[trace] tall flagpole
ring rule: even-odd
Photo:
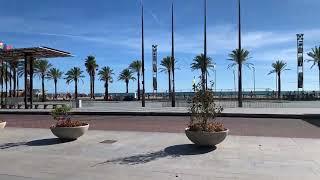
[[[238,87],[238,107],[242,107],[243,106],[242,103],[242,65],[240,62],[238,65],[239,70],[238,68],[238,79],[239,77],[238,82],[239,80]],[[238,0],[238,49],[240,54],[241,48],[242,50],[241,39],[241,2],[242,1]]]
[[[206,62],[207,56],[207,34],[206,27],[207,25],[206,22],[207,24],[206,20],[207,16],[206,18],[207,14],[207,0],[204,0],[204,61]],[[207,83],[207,76],[202,77],[205,78],[202,82],[203,83]],[[203,70],[206,74],[206,68],[207,67],[203,67],[204,68]],[[207,88],[207,84],[205,85],[202,86],[206,88]],[[206,63],[205,63],[203,64],[206,66]]]
[[[143,85],[142,90],[142,107],[145,107],[145,72],[144,55],[144,14],[143,3],[141,0],[141,20],[142,36],[142,52],[141,56],[142,62],[142,87]]]
[[[173,82],[172,91],[172,107],[175,107],[175,63],[174,46],[174,1],[172,1],[172,49],[171,53],[172,63],[172,84]]]

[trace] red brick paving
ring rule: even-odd
[[[218,118],[218,120],[224,123],[226,127],[230,129],[230,134],[234,135],[249,136],[260,136],[283,137],[310,138],[320,138],[320,128],[305,121],[297,119],[285,119],[263,118]],[[163,132],[182,133],[188,122],[189,118],[187,117],[140,116],[73,116],[73,119],[82,120],[90,123],[90,129],[99,130],[128,131],[159,132]],[[51,124],[54,124],[54,120],[52,120],[50,116],[46,115],[0,115],[0,118],[7,121],[7,127],[37,128],[49,128]]]

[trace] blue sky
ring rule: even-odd
[[[84,69],[84,60],[87,55],[95,55],[99,66],[111,66],[115,72],[115,80],[122,69],[126,68],[131,61],[141,59],[140,14],[139,0],[94,0],[90,1],[76,0],[44,0],[40,2],[36,0],[23,1],[19,0],[3,1],[0,10],[0,41],[13,45],[14,47],[47,46],[71,52],[75,57],[60,59],[51,59],[51,63],[65,72],[76,65]],[[320,23],[316,22],[320,0],[270,0],[264,1],[242,0],[243,24],[243,46],[251,52],[250,62],[255,64],[256,70],[256,86],[259,91],[268,88],[275,89],[275,75],[267,75],[271,68],[271,63],[277,59],[286,59],[291,70],[284,73],[282,86],[284,90],[296,90],[297,83],[296,72],[296,33],[305,33],[305,51],[307,52],[316,45],[320,45]],[[190,67],[193,57],[203,51],[203,2],[198,0],[175,0],[176,42],[176,57],[180,69],[176,73],[176,91],[186,91],[191,89],[193,76],[198,76],[199,72],[191,72]],[[217,65],[217,89],[234,89],[233,70],[227,70],[228,63],[228,53],[237,47],[237,41],[236,0],[208,0],[208,55],[213,58]],[[146,91],[152,91],[151,52],[151,44],[158,44],[158,60],[170,54],[170,11],[172,0],[144,0],[145,9]],[[305,63],[305,89],[310,90],[318,89],[318,75],[317,68],[310,69],[311,64]],[[244,89],[248,90],[253,88],[253,80],[252,71],[244,68]],[[158,77],[159,91],[165,91],[167,87],[167,74],[159,73]],[[125,83],[116,81],[110,87],[110,92],[125,92]],[[57,91],[73,91],[73,84],[69,87],[64,85],[64,80],[61,80]],[[83,92],[89,92],[88,76],[79,89]],[[103,83],[97,82],[96,92],[103,92]],[[46,86],[49,92],[53,91],[53,82],[47,82]],[[136,82],[129,84],[130,92],[136,91]],[[35,87],[40,88],[40,83],[36,80]],[[212,75],[209,79],[215,79]]]

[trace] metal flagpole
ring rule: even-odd
[[[175,62],[174,45],[174,1],[172,1],[172,50],[171,54],[172,62],[172,84],[173,82],[172,89],[172,99],[171,97],[172,103],[172,107],[175,107]]]
[[[142,90],[142,107],[145,107],[145,67],[144,50],[144,11],[143,4],[142,0],[141,1],[141,22],[142,38],[142,52],[141,56],[142,62],[142,87],[143,85]]]
[[[238,65],[239,66],[238,72],[239,70],[238,76],[239,80],[238,89],[238,107],[242,107],[242,65],[240,62]],[[242,1],[238,0],[238,50],[240,51],[242,49],[241,38],[241,2]]]

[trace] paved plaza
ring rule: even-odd
[[[227,117],[221,117],[216,119],[224,123],[227,128],[231,129],[231,135],[250,136],[262,136],[304,138],[320,138],[319,123],[318,119],[299,119],[277,118],[249,118]],[[89,115],[85,116],[72,116],[72,119],[79,120],[90,123],[90,129],[96,130],[127,131],[158,132],[183,133],[189,121],[189,117],[181,116],[106,116]],[[8,127],[27,128],[43,128],[47,129],[56,122],[48,115],[0,115],[0,118],[6,120]]]
[[[188,107],[163,107],[163,102],[146,102],[146,107],[141,107],[141,102],[134,101],[128,102],[122,102],[89,101],[84,101],[82,108],[73,108],[72,111],[73,113],[82,115],[87,114],[93,115],[97,114],[104,115],[166,115],[170,116],[175,115],[182,115],[184,116],[188,114]],[[305,115],[320,116],[319,107],[320,109],[320,101],[299,101],[291,102],[283,101],[285,102],[269,101],[251,101],[252,106],[245,108],[225,108],[221,115],[230,116],[239,116],[246,117],[250,116],[271,117],[275,117],[279,116],[283,117],[287,116],[291,118],[294,117],[298,117],[300,118]],[[53,109],[49,105],[49,109],[43,109],[41,105],[39,109],[0,109],[1,114],[9,113],[14,114],[47,114]],[[63,102],[66,104],[71,105],[71,102]],[[53,102],[37,103],[40,104],[52,103]]]
[[[71,142],[62,142],[54,138],[49,129],[31,129],[7,128],[0,131],[0,179],[9,180],[16,180],[37,179],[41,180],[52,179],[68,179],[72,180],[95,179],[121,180],[128,179],[134,180],[151,179],[185,179],[209,179],[262,180],[285,179],[298,180],[302,179],[309,180],[318,180],[320,176],[320,140],[316,139],[239,136],[229,136],[224,143],[214,148],[199,148],[191,144],[183,133],[167,133],[99,131],[92,130],[78,140]]]

